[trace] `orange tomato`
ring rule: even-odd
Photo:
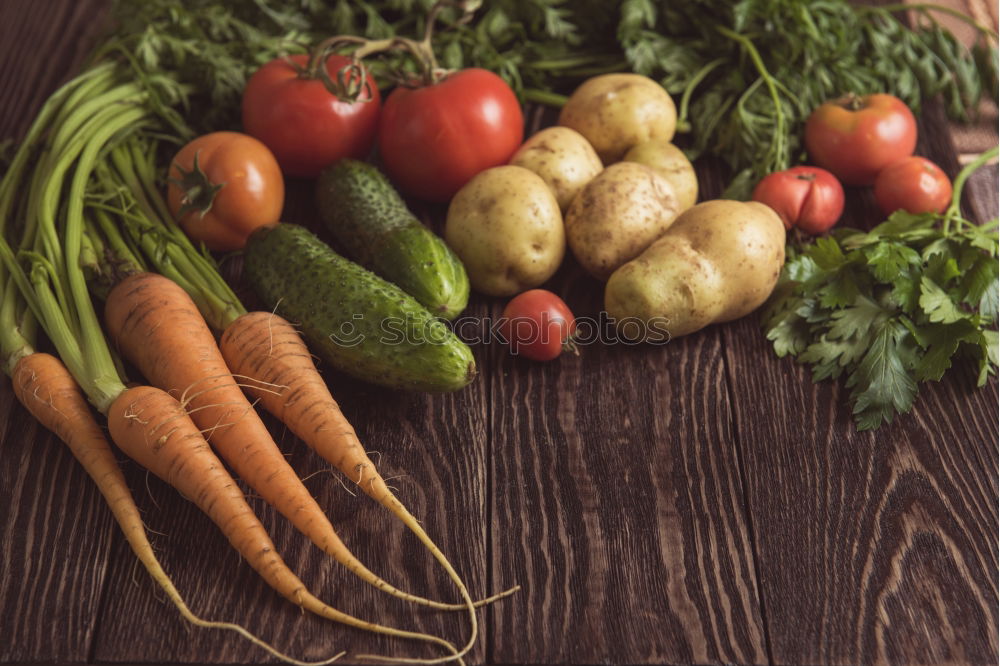
[[[195,243],[203,243],[209,250],[224,252],[242,249],[251,233],[259,227],[277,223],[281,216],[284,200],[284,182],[282,173],[274,156],[264,144],[251,136],[236,132],[220,131],[201,136],[182,147],[172,161],[169,169],[167,199],[170,210],[182,228]]]

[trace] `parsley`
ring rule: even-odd
[[[997,325],[1000,269],[996,220],[982,227],[960,217],[959,208],[962,187],[969,174],[999,152],[995,147],[964,168],[956,180],[951,206],[942,214],[913,215],[900,210],[869,232],[844,227],[799,248],[790,246],[786,265],[764,313],[767,336],[779,357],[791,356],[812,367],[814,382],[845,375],[857,425],[860,430],[875,428],[910,410],[917,396],[919,382],[939,380],[952,365],[953,358],[963,354],[978,364],[980,387],[996,369],[998,352]]]

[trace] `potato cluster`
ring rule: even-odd
[[[455,196],[448,210],[444,238],[464,262],[473,288],[490,296],[510,296],[541,285],[559,268],[567,246],[581,266],[595,277],[606,282],[605,308],[617,320],[665,321],[670,337],[688,334],[707,325],[741,317],[758,307],[772,291],[784,260],[784,225],[767,206],[730,201],[712,201],[696,205],[699,185],[691,162],[672,142],[676,123],[676,108],[668,93],[656,81],[637,74],[606,74],[587,80],[571,95],[560,113],[559,124],[540,131],[525,141],[507,165],[482,172]],[[648,329],[662,336],[662,327]]]

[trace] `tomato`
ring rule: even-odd
[[[245,88],[242,101],[242,119],[245,131],[259,139],[272,150],[286,175],[314,179],[325,166],[345,157],[363,159],[368,155],[374,143],[381,103],[380,93],[370,73],[366,73],[365,85],[361,85],[357,74],[345,68],[353,62],[350,57],[333,54],[326,59],[326,71],[335,83],[341,70],[344,82],[361,87],[355,102],[340,98],[328,89],[320,78],[311,78],[304,73],[309,63],[308,56],[300,54],[272,60],[252,75]]]
[[[515,94],[500,77],[484,69],[472,68],[451,73],[438,82],[421,87],[397,87],[387,98],[379,121],[378,143],[385,170],[398,187],[408,194],[423,200],[441,202],[447,201],[471,178],[487,168],[505,164],[521,144],[523,137],[523,113]]]
[[[905,210],[911,213],[943,212],[949,206],[952,196],[952,183],[942,169],[928,159],[917,156],[910,156],[887,166],[877,176],[874,187],[875,198],[884,213],[888,215],[898,210]]]
[[[811,234],[820,234],[834,226],[842,214],[845,203],[844,191],[839,181],[830,172],[818,167],[801,166],[770,174],[761,180],[753,191],[752,199],[767,205],[777,212],[787,229],[795,227]]]
[[[281,217],[285,191],[282,173],[274,156],[263,143],[247,135],[235,132],[220,131],[200,136],[182,147],[171,162],[168,177],[167,201],[172,214],[190,238],[214,251],[231,251],[242,249],[250,233],[259,227],[276,223]]]
[[[554,293],[541,289],[534,289],[519,294],[508,303],[503,312],[501,332],[511,348],[512,354],[519,354],[533,360],[544,361],[551,360],[559,356],[564,349],[575,349],[572,342],[572,337],[575,331],[575,319],[565,302]]]
[[[805,128],[805,144],[811,158],[817,165],[830,171],[846,185],[872,185],[879,171],[886,166],[912,154],[916,146],[917,132],[916,120],[907,105],[895,96],[884,94],[874,94],[863,97],[849,96],[822,104],[808,117]]]

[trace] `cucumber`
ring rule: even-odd
[[[446,325],[400,288],[338,254],[305,227],[284,223],[255,230],[244,249],[244,274],[259,297],[279,314],[299,326],[311,349],[336,369],[368,382],[392,388],[432,392],[455,391],[467,385],[476,375],[476,367],[471,350]]]
[[[412,214],[401,197],[384,174],[371,164],[351,159],[343,159],[326,168],[318,177],[316,196],[319,212],[327,230],[350,258],[400,287],[436,315],[448,319],[454,318],[466,307],[469,296],[469,282],[463,263],[444,241]]]

